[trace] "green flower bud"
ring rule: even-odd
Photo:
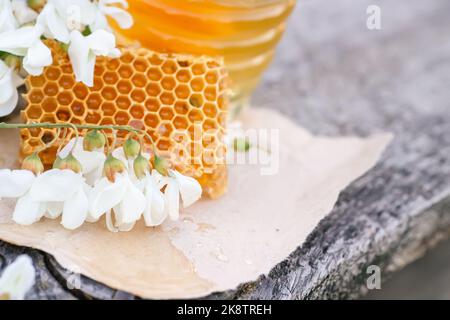
[[[140,153],[141,147],[139,143],[139,142],[130,138],[126,140],[123,146],[123,148],[125,155],[127,158],[128,159],[133,159],[137,157]]]
[[[146,174],[150,172],[150,164],[148,160],[144,157],[141,155],[139,155],[134,161],[133,165],[134,171],[135,174],[138,179],[143,179],[146,175]]]
[[[5,64],[9,66],[11,68],[15,70],[20,70],[21,68],[22,62],[22,58],[14,55],[8,54],[7,54],[4,59]]]
[[[111,155],[109,155],[106,160],[104,164],[103,174],[109,181],[114,182],[115,182],[115,177],[117,173],[121,173],[125,171],[126,169],[124,163]]]
[[[23,160],[22,167],[23,170],[28,170],[32,172],[37,175],[41,174],[44,170],[44,166],[42,162],[37,153],[33,153],[33,154],[27,157]]]
[[[248,139],[246,138],[235,138],[233,144],[234,150],[238,152],[248,152],[251,146],[251,145]]]
[[[53,164],[53,169],[58,169],[60,168],[60,164],[62,160],[63,159],[59,156],[57,156]]]
[[[57,164],[55,160],[54,167],[55,169],[66,170],[71,170],[75,172],[76,173],[81,173],[82,171],[82,166],[80,162],[72,155],[74,154],[69,154],[66,158],[59,160]],[[57,165],[55,168],[55,164]]]
[[[168,176],[168,173],[169,165],[166,159],[160,157],[156,155],[155,154],[154,161],[154,167],[158,172],[164,176]]]
[[[27,0],[27,3],[30,8],[36,11],[40,11],[44,7],[47,2],[47,0]]]
[[[91,30],[90,26],[86,26],[84,30],[82,31],[82,35],[86,37],[87,36],[91,35],[92,34],[92,30]]]
[[[59,43],[60,46],[63,51],[67,53],[69,48],[69,44],[61,43]]]
[[[100,149],[103,149],[106,143],[106,139],[104,134],[103,134],[97,130],[93,130],[88,132],[85,136],[83,140],[83,146],[85,151],[92,151]]]

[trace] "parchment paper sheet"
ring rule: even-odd
[[[243,119],[244,126],[250,128],[279,128],[279,171],[273,175],[261,175],[261,165],[230,165],[229,192],[222,198],[214,201],[204,200],[183,211],[182,219],[176,223],[170,222],[157,229],[149,229],[140,224],[132,232],[116,234],[108,232],[103,221],[96,224],[88,224],[73,232],[63,229],[57,221],[44,220],[30,227],[24,227],[13,224],[10,219],[15,202],[6,200],[0,201],[0,239],[14,244],[41,249],[52,254],[63,267],[80,272],[89,277],[113,287],[147,298],[191,298],[204,296],[213,292],[236,288],[239,284],[251,281],[268,272],[304,242],[307,236],[332,209],[340,192],[350,183],[373,167],[392,137],[387,133],[364,139],[353,137],[340,138],[314,137],[275,111],[258,109],[252,110]],[[12,130],[0,132],[0,167],[17,167],[18,133]]]

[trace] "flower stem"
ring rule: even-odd
[[[142,134],[150,140],[154,152],[156,155],[156,148],[153,140],[151,136],[145,131],[138,129],[125,125],[99,125],[83,124],[61,123],[31,123],[27,124],[15,123],[8,123],[0,122],[0,129],[26,129],[37,128],[56,129],[60,128],[74,129],[101,130],[126,131],[132,133],[138,134]]]
[[[133,132],[141,133],[141,130],[134,128],[130,126],[114,125],[95,125],[85,124],[59,123],[31,123],[27,124],[13,123],[6,123],[2,122],[0,125],[0,129],[18,129],[41,128],[69,128],[73,129],[74,127],[78,129],[97,130],[115,130]]]

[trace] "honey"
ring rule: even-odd
[[[272,59],[276,47],[286,27],[286,21],[295,4],[295,0],[128,0],[129,10],[135,20],[134,26],[128,30],[116,29],[125,43],[137,42],[141,45],[159,52],[186,53],[197,55],[222,56],[225,60],[225,64],[229,72],[232,83],[234,112],[245,103],[251,93],[257,85],[263,72],[267,67]],[[211,82],[215,81],[212,75]]]

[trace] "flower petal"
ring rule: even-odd
[[[35,21],[38,16],[37,12],[33,10],[28,6],[27,1],[28,0],[12,0],[11,2],[13,11],[16,18],[19,24],[21,25],[29,23]]]
[[[5,65],[7,64],[0,60],[0,88],[3,88],[0,91],[0,117],[8,115],[14,110],[17,105],[18,99],[18,93],[16,87],[16,83],[17,75],[15,75],[14,71]]]
[[[114,157],[120,160],[127,166],[128,166],[128,162],[123,149],[122,147],[118,147],[120,148],[116,148],[112,153],[113,157]],[[127,168],[127,170],[130,170],[130,168]]]
[[[64,203],[62,202],[47,202],[46,205],[46,211],[45,216],[50,219],[56,219],[62,214],[63,210]]]
[[[164,176],[161,175],[157,170],[153,169],[151,173],[151,176],[152,178],[158,186],[159,186],[164,177]]]
[[[117,7],[112,6],[108,7],[106,7],[106,6],[102,8],[102,12],[106,15],[111,16],[118,24],[122,29],[128,29],[132,27],[134,21],[132,15],[125,10],[122,9]]]
[[[93,188],[88,182],[89,181],[87,181],[83,184],[83,188],[86,195],[87,195],[88,201],[89,202]],[[101,217],[98,217],[94,218],[90,211],[90,206],[89,204],[88,210],[88,214],[86,218],[86,222],[93,223],[97,222],[100,218]],[[95,184],[97,181],[98,180],[95,180]],[[87,178],[85,179],[87,180]]]
[[[89,25],[94,22],[97,10],[96,4],[90,0],[48,0],[48,2],[54,5],[59,16],[64,18],[65,23],[72,28],[77,27],[77,28]]]
[[[127,223],[123,222],[123,215],[120,211],[119,205],[112,210],[112,214],[108,216],[107,215],[106,221],[107,219],[107,226],[110,231],[115,232],[126,232],[131,231],[134,227],[136,223],[136,222]],[[112,217],[114,217],[114,223]]]
[[[44,34],[47,38],[51,39],[55,39],[63,43],[68,44],[70,41],[70,34],[68,30],[66,22],[63,18],[58,15],[56,8],[53,3],[48,2],[45,6],[39,15],[37,20],[37,24],[44,26],[45,30]]]
[[[124,8],[128,8],[128,4],[127,0],[100,0],[99,2],[99,6],[105,6],[113,4],[118,4],[122,6]]]
[[[136,223],[134,222],[132,223],[126,224],[122,224],[118,226],[117,227],[120,232],[127,232],[131,231],[134,227]]]
[[[4,51],[16,55],[21,56],[25,56],[28,50],[40,37],[43,31],[40,26],[27,26],[14,30],[8,31],[0,34],[0,51]]]
[[[74,148],[74,146],[76,139],[77,138],[73,138],[59,151],[58,156],[62,159],[66,158],[70,153],[71,149],[75,153],[79,147],[80,143],[82,146],[83,142],[83,137],[80,137],[76,146]]]
[[[17,198],[23,196],[30,188],[35,178],[34,174],[30,171],[26,170],[18,170],[12,171],[8,169],[3,169],[5,170],[0,170],[0,198]]]
[[[95,55],[91,54],[88,41],[87,42],[86,38],[77,30],[71,32],[70,37],[70,44],[68,52],[75,76],[77,81],[85,83],[88,86],[93,86],[93,81],[95,61]]]
[[[23,66],[26,71],[33,76],[37,76],[42,74],[44,67],[51,65],[53,61],[51,51],[42,41],[38,40],[29,48],[27,53],[23,61]]]
[[[191,205],[200,199],[202,194],[202,188],[198,181],[193,178],[185,176],[174,170],[170,170],[171,175],[175,178],[178,183],[181,196],[183,201],[183,205],[185,208]]]
[[[107,158],[103,152],[95,151],[90,152],[84,150],[83,145],[84,137],[80,137],[74,148],[76,138],[71,139],[67,145],[60,151],[59,156],[63,158],[67,157],[73,148],[73,156],[81,163],[82,167],[82,171],[84,175],[92,172],[93,171],[97,171],[99,167],[102,167],[104,162]]]
[[[4,32],[9,30],[13,30],[17,28],[18,27],[18,23],[13,13],[13,8],[10,1],[8,1],[4,0],[0,2],[0,32]]]
[[[30,225],[40,220],[45,212],[45,204],[34,200],[31,196],[30,193],[26,193],[25,195],[20,198],[16,204],[15,209],[13,213],[13,220],[17,223],[21,225]]]
[[[0,84],[2,89],[0,93],[0,103],[4,103],[4,102],[9,100],[14,93],[15,92],[17,92],[16,88],[13,82],[13,70],[8,67],[4,64],[2,60],[0,60],[0,65],[1,63],[3,67],[4,65],[4,69],[0,77]]]
[[[157,170],[153,169],[151,174],[156,184],[159,189],[163,189],[172,179],[171,177],[164,176],[160,174]]]
[[[71,198],[64,202],[63,213],[61,223],[65,228],[70,230],[74,230],[80,227],[85,221],[88,215],[88,211],[89,205],[88,198],[85,193],[81,185],[77,192]]]
[[[92,219],[98,219],[102,215],[110,210],[119,204],[122,200],[124,196],[127,189],[128,182],[126,178],[123,174],[117,175],[114,183],[111,183],[107,178],[103,178],[97,182],[92,191],[89,197],[89,210]]]
[[[73,196],[83,182],[82,176],[70,170],[65,170],[54,169],[47,171],[37,177],[30,190],[31,195],[35,201],[50,202],[61,202],[65,201]]]
[[[170,218],[171,220],[176,221],[179,219],[179,187],[177,182],[173,179],[171,179],[167,185],[165,191],[165,207],[166,213]]]
[[[17,91],[15,91],[10,99],[0,104],[0,117],[6,116],[12,113],[16,107],[18,102],[18,95]]]
[[[131,224],[139,220],[141,216],[145,209],[146,203],[145,197],[141,191],[128,179],[128,184],[122,201],[119,205],[118,210],[118,224]]]
[[[103,164],[102,162],[101,166],[97,167],[95,170],[85,174],[86,183],[91,186],[94,186],[96,182],[102,178],[103,170]]]
[[[146,179],[147,184],[145,190],[145,194],[147,202],[146,207],[144,213],[145,224],[149,227],[161,225],[167,218],[168,214],[168,211],[164,210],[164,196],[158,187],[152,176],[148,175]]]
[[[2,275],[0,279],[0,296],[6,293],[11,300],[23,300],[26,294],[33,286],[35,282],[35,270],[31,258],[25,255],[21,255],[11,264],[4,270]]]
[[[96,151],[89,152],[87,151],[80,151],[82,152],[78,152],[74,153],[74,156],[79,160],[83,167],[83,173],[85,174],[90,173],[94,171],[96,171],[100,168],[101,170],[106,159],[106,157],[104,153]]]
[[[116,40],[114,35],[110,32],[101,29],[97,30],[90,35],[86,37],[86,40],[90,49],[96,55],[106,56],[113,57],[117,57],[116,48]]]
[[[110,31],[112,30],[110,26],[109,25],[107,18],[101,11],[98,11],[96,15],[94,23],[90,25],[91,30],[94,31],[103,29],[104,30]]]
[[[112,219],[112,213],[110,209],[107,213],[106,211],[106,225],[109,231],[115,233],[119,232],[119,230],[115,225]]]

